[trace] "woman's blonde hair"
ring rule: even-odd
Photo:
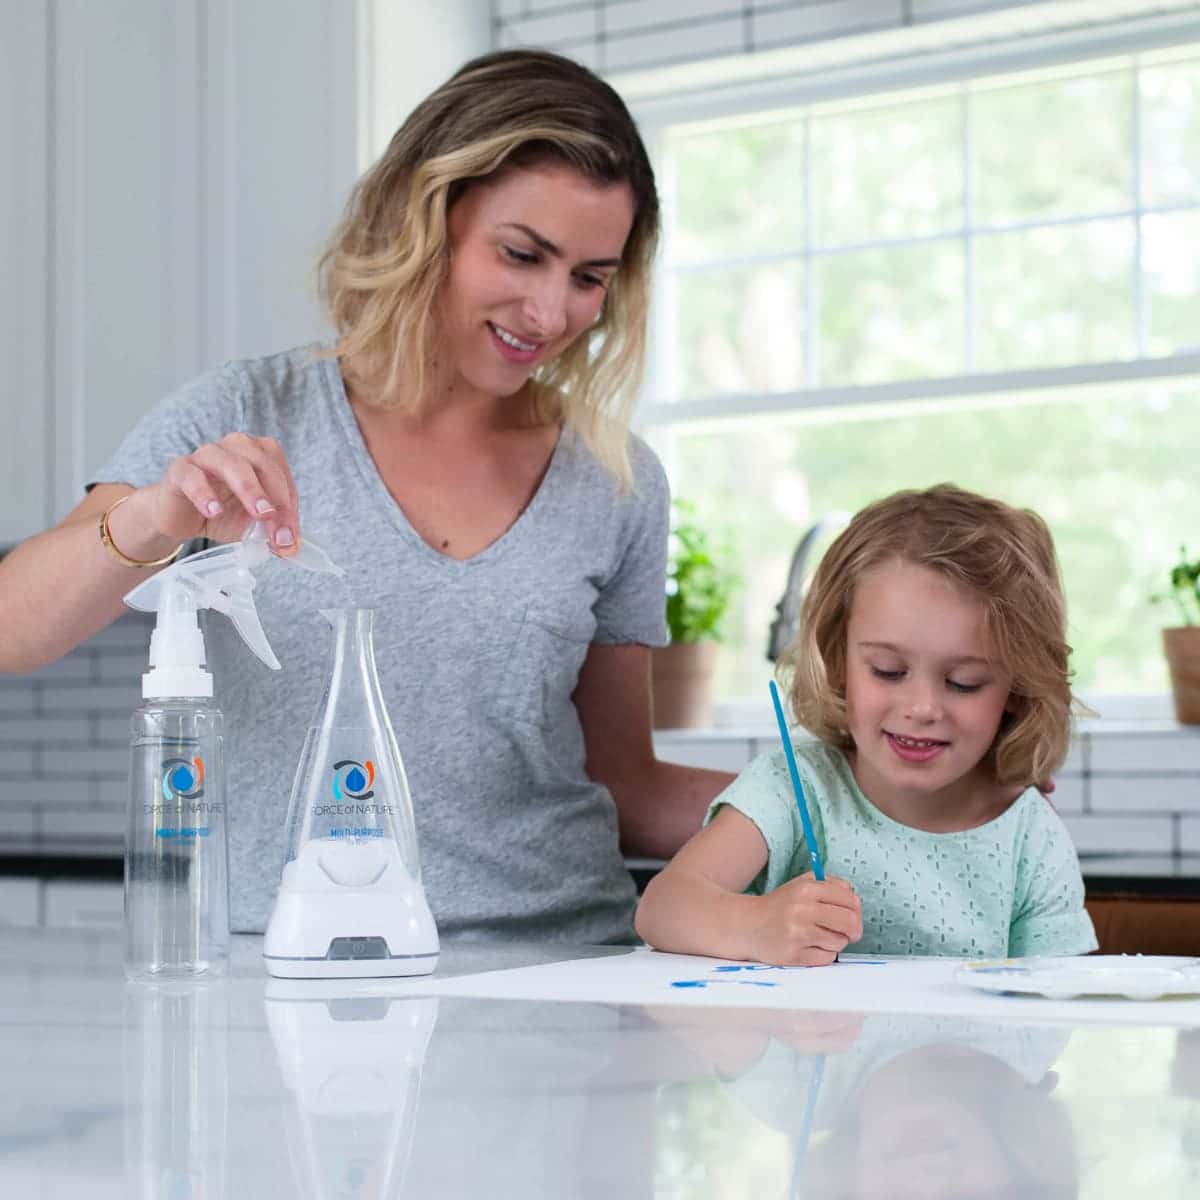
[[[1012,676],[1011,697],[988,757],[998,783],[1025,785],[1046,780],[1065,758],[1069,742],[1072,706],[1064,597],[1052,536],[1039,515],[944,483],[926,490],[900,491],[861,510],[829,548],[818,567],[802,607],[799,633],[779,662],[797,720],[818,738],[847,749],[851,746],[846,709],[847,630],[856,586],[866,573],[897,559],[932,569],[980,600],[984,607],[989,652]]]
[[[628,422],[644,362],[651,268],[659,231],[659,206],[652,167],[634,121],[617,93],[587,68],[555,54],[531,49],[492,53],[470,61],[411,112],[380,159],[355,186],[342,221],[319,263],[321,290],[339,336],[331,355],[365,365],[365,382],[415,408],[422,403],[436,349],[436,306],[449,261],[446,214],[470,184],[494,179],[511,168],[562,163],[600,185],[628,183],[634,198],[634,222],[596,323],[555,359],[537,370],[530,390],[533,422],[543,424],[561,417],[581,434],[601,462],[626,485],[630,478],[627,450]]]

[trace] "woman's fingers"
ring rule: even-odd
[[[162,532],[183,539],[197,536],[203,528],[205,521],[220,515],[225,507],[208,474],[189,458],[178,459],[170,464],[157,491],[162,502],[158,507]],[[173,503],[173,499],[180,495],[188,502],[185,506]]]
[[[296,526],[298,522],[298,493],[283,449],[274,438],[247,439],[252,445],[247,447],[248,454],[252,456],[269,496],[275,498],[274,513],[262,517],[267,525],[274,543],[284,549],[292,547],[297,539]],[[247,435],[230,435],[236,439]]]
[[[220,443],[203,445],[190,456],[191,461],[214,480],[224,483],[237,499],[246,513],[256,519],[276,511],[279,502],[286,502],[286,490],[275,498],[269,494],[268,481],[260,476],[267,461],[267,455],[246,444],[249,440],[244,437],[240,445],[235,440],[238,435],[231,435]]]
[[[298,541],[297,491],[282,449],[274,440],[239,433],[226,436],[220,443],[209,443],[170,464],[162,482],[168,494],[185,497],[200,523],[216,540],[227,541],[241,537],[249,520],[262,520],[275,546],[285,552]],[[176,527],[169,531],[184,536],[195,536],[201,528],[182,528],[189,524],[179,513],[169,512],[166,519]]]
[[[275,469],[278,473],[280,482],[287,492],[287,508],[298,514],[299,504],[298,492],[285,454],[282,447],[274,438],[268,437],[258,439],[260,445],[274,465]]]

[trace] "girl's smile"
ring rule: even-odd
[[[932,569],[897,559],[862,576],[855,590],[847,630],[846,697],[849,732],[853,741],[852,766],[862,791],[884,812],[903,823],[935,831],[970,828],[996,815],[998,788],[982,765],[997,735],[1011,689],[1011,675],[990,657],[984,603]]]
[[[947,742],[907,737],[885,731],[889,743],[897,755],[906,762],[919,763],[929,762],[944,750],[950,744]]]

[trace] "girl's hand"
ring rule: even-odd
[[[292,475],[281,446],[273,438],[234,433],[171,462],[159,483],[150,486],[149,509],[156,531],[178,542],[202,536],[220,543],[239,540],[252,520],[264,521],[274,549],[284,554],[294,549],[299,539],[298,496]]]
[[[749,938],[750,956],[761,962],[785,966],[817,966],[832,963],[841,949],[862,937],[861,901],[844,879],[832,878],[818,882],[811,873],[790,880],[759,899],[760,917]]]

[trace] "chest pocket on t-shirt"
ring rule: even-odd
[[[546,726],[561,720],[578,680],[578,676],[595,631],[596,621],[590,610],[570,607],[567,602],[553,603],[535,601],[528,606],[507,659],[497,697],[496,712],[514,722]]]

